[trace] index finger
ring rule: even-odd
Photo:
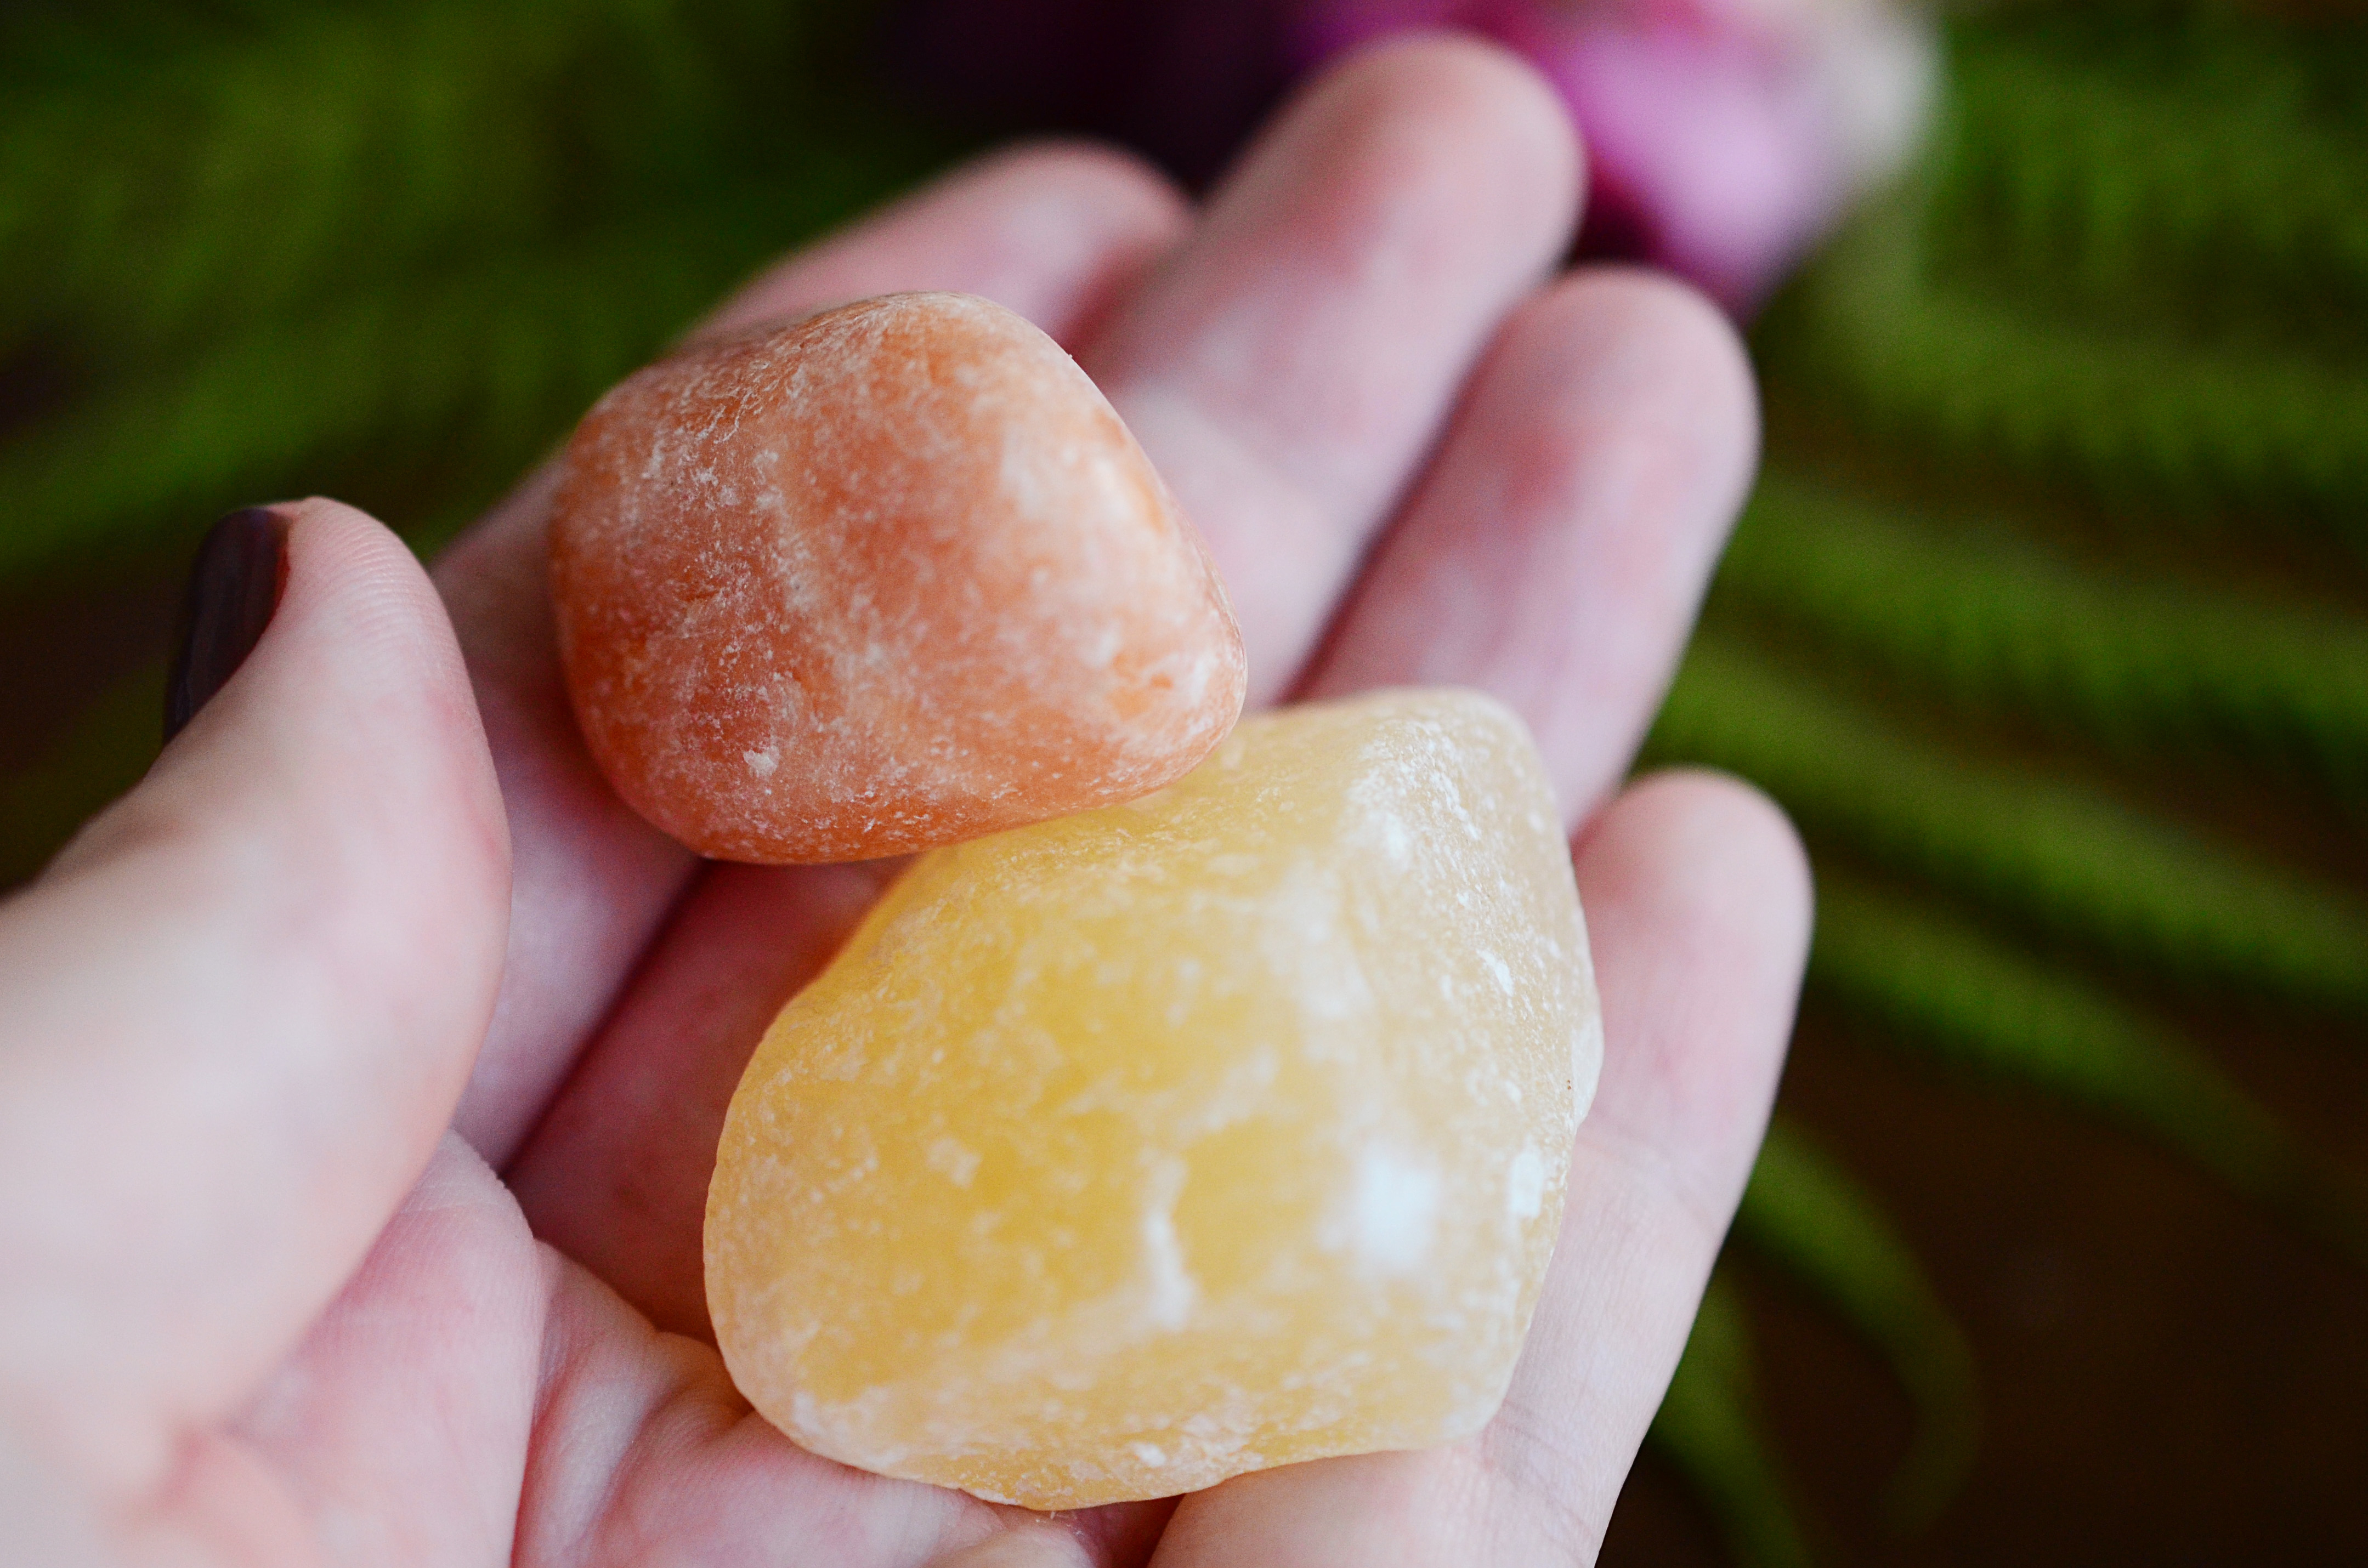
[[[454,1125],[496,1169],[516,1151],[685,886],[696,863],[690,855],[641,821],[610,790],[582,746],[562,682],[544,576],[544,537],[552,472],[547,466],[440,558],[435,571],[468,662],[508,814],[515,862],[509,948],[496,1011]],[[1090,328],[1113,297],[1179,238],[1187,220],[1181,199],[1152,171],[1115,153],[1050,145],[1015,150],[973,163],[760,277],[700,330],[701,335],[746,329],[850,299],[914,289],[953,290],[996,299],[1066,343]]]

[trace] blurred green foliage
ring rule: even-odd
[[[0,367],[38,358],[70,392],[0,441],[1,580],[94,569],[127,553],[183,548],[205,519],[245,497],[326,487],[380,505],[410,528],[450,526],[512,478],[595,397],[761,261],[944,161],[954,142],[889,106],[843,62],[867,7],[722,0],[539,0],[510,7],[354,0],[324,6],[246,2],[175,10],[110,4],[26,24],[0,45],[14,81],[0,100]]]
[[[1771,791],[1801,824],[1818,866],[1818,926],[1807,984],[1812,1001],[1958,1083],[2045,1095],[2154,1140],[2357,1260],[2368,1263],[2368,1185],[2299,1141],[2173,1020],[2199,1006],[2271,1019],[2302,1049],[2358,1050],[2368,1017],[2368,891],[2357,882],[2368,755],[2368,25],[2268,17],[2214,5],[2106,3],[1992,7],[1950,22],[1940,116],[1922,158],[1803,271],[1754,332],[1771,431],[1767,463],[1647,754],[1731,767]],[[1814,1289],[1884,1351],[1918,1401],[1922,1429],[1899,1486],[1926,1509],[1945,1497],[1972,1415],[1962,1341],[1869,1196],[1842,1189],[1779,1129],[1738,1221],[1737,1238]],[[1798,1527],[1762,1483],[1765,1447],[1705,1439],[1700,1413],[1665,1447],[1726,1517],[1738,1560],[1793,1562]],[[1732,1371],[1687,1371],[1678,1385],[1748,1428]],[[1810,1216],[1786,1231],[1767,1222],[1781,1203]],[[1734,1366],[1725,1330],[1704,1345]]]
[[[1789,1494],[1784,1477],[1762,1431],[1748,1311],[1731,1278],[1718,1271],[1709,1280],[1684,1352],[1650,1432],[1651,1439],[1692,1478],[1702,1500],[1717,1519],[1735,1559],[1749,1568],[1805,1568],[1815,1560]]]
[[[1941,115],[1921,161],[1804,272],[1756,333],[1771,426],[1768,466],[1649,750],[1751,776],[1794,812],[1818,860],[1822,895],[1811,994],[1893,1048],[1953,1075],[2085,1107],[2356,1254],[2368,1237],[2358,1180],[2306,1150],[2170,1019],[2163,996],[2255,1009],[2352,1050],[2368,1012],[2368,893],[2329,858],[2202,810],[2181,781],[2215,780],[2349,842],[2368,789],[2368,28],[2271,19],[2205,5],[2089,3],[1991,9],[1951,24]],[[329,490],[370,507],[430,548],[536,459],[593,398],[767,257],[909,182],[962,149],[851,67],[872,11],[862,0],[537,0],[493,9],[448,0],[97,0],[21,8],[0,32],[0,592],[26,604],[171,573],[211,516],[260,496]],[[1799,1129],[1779,1123],[1743,1205],[1738,1243],[1826,1301],[1894,1367],[1918,1415],[1893,1496],[1902,1529],[1942,1508],[1974,1450],[1977,1374],[1958,1328],[1879,1202]],[[1743,1301],[1720,1274],[1655,1430],[1752,1564],[1805,1562],[1810,1542],[1759,1424]],[[142,654],[0,785],[0,882],[19,881],[154,755],[159,669]]]
[[[97,0],[86,6],[34,6],[0,24],[0,597],[28,606],[107,597],[111,583],[171,575],[211,518],[255,498],[325,492],[355,501],[431,550],[532,464],[594,399],[768,258],[940,166],[963,142],[894,103],[859,68],[875,7],[845,0],[538,0],[497,8],[442,0],[209,0],[179,5]],[[41,755],[0,776],[0,887],[28,877],[83,817],[137,777],[154,749],[160,671],[143,649]]]

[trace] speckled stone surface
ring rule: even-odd
[[[967,295],[906,294],[858,302],[772,332],[693,350],[630,378],[587,415],[569,447],[551,531],[551,574],[564,665],[585,739],[611,783],[645,818],[703,854],[756,862],[815,862],[905,853],[1149,792],[1185,772],[1224,735],[1241,710],[1246,671],[1239,634],[1199,539],[1113,410],[1060,347],[1014,312]]]

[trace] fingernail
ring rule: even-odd
[[[256,507],[230,513],[212,527],[198,550],[181,617],[177,650],[166,689],[165,738],[169,743],[239,668],[261,637],[276,609],[285,575],[286,520],[270,508]]]

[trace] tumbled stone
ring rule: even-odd
[[[894,886],[832,964],[769,1028],[732,1102],[709,1199],[705,1247],[711,1313],[732,1376],[759,1411],[803,1446],[849,1464],[1050,1509],[1195,1490],[1241,1471],[1330,1455],[1441,1444],[1475,1433],[1501,1401],[1554,1245],[1572,1139],[1600,1064],[1599,1010],[1568,852],[1543,767],[1519,719],[1476,693],[1405,690],[1251,718],[1183,780],[1146,799],[990,836],[921,858]]]
[[[850,304],[781,329],[689,351],[631,377],[587,415],[569,447],[551,526],[551,576],[566,678],[588,748],[622,797],[647,819],[702,854],[771,863],[861,858],[920,849],[1145,793],[1180,776],[1219,741],[1241,710],[1246,671],[1238,631],[1195,533],[1113,410],[1059,346],[1011,311],[966,295],[910,293]]]

